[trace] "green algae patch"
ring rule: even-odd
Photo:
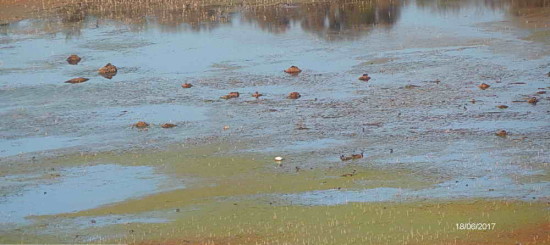
[[[182,208],[189,205],[214,203],[219,198],[248,198],[253,195],[296,193],[317,190],[322,190],[344,188],[368,188],[387,187],[412,189],[430,186],[433,182],[425,180],[425,177],[415,175],[407,170],[386,170],[353,164],[344,165],[335,162],[335,167],[327,169],[313,169],[303,170],[287,169],[276,164],[270,157],[258,156],[211,154],[207,156],[202,154],[187,154],[174,152],[143,154],[132,156],[111,155],[102,157],[96,156],[94,161],[115,161],[123,164],[157,166],[159,171],[183,182],[186,187],[181,189],[158,193],[81,212],[56,215],[60,217],[70,217],[136,213],[166,209]]]
[[[108,237],[120,234],[125,236],[108,241],[137,244],[334,244],[508,244],[511,240],[527,244],[544,244],[549,241],[549,231],[543,229],[550,224],[550,218],[547,203],[533,203],[513,201],[464,200],[453,202],[370,203],[353,203],[335,206],[274,206],[253,201],[229,202],[220,201],[202,204],[196,210],[182,213],[173,222],[158,224],[138,224],[116,225],[103,229],[95,228],[91,233],[104,235]],[[494,223],[494,228],[486,230],[463,230],[456,228],[459,223]]]

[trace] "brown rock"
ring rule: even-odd
[[[230,92],[230,93],[221,97],[223,99],[228,99],[237,98],[241,95],[240,94],[239,92]]]
[[[479,87],[479,88],[483,90],[487,89],[491,86],[490,85],[483,83],[477,86]]]
[[[184,88],[191,88],[193,85],[189,83],[185,83],[181,85],[183,89]]]
[[[292,74],[297,74],[301,72],[302,70],[296,66],[292,66],[288,68],[289,69],[284,70],[284,72]]]
[[[164,128],[172,128],[177,126],[177,125],[170,123],[164,123],[166,124],[162,124],[161,127]]]
[[[69,64],[74,65],[78,64],[81,60],[81,59],[78,55],[74,54],[72,55],[70,55],[66,60]]]
[[[103,67],[99,69],[98,70],[99,74],[100,74],[104,77],[110,79],[116,75],[118,70],[117,71],[117,67],[113,65],[110,62]]]
[[[149,124],[143,121],[138,121],[137,123],[133,124],[133,128],[134,127],[141,129],[149,127]]]
[[[507,136],[507,131],[503,130],[499,130],[499,131],[495,133],[496,136],[503,137]]]
[[[288,96],[289,99],[297,99],[301,97],[300,93],[296,92],[291,92]]]
[[[418,88],[421,86],[415,85],[409,85],[411,84],[407,85],[403,88],[407,89],[411,89]]]
[[[498,105],[497,108],[502,109],[506,109],[509,107],[506,105]]]
[[[371,78],[372,77],[368,76],[368,74],[364,74],[358,78],[359,80],[364,81],[366,82],[370,80]]]
[[[73,84],[77,83],[81,83],[85,82],[89,80],[88,78],[78,77],[79,78],[74,78],[64,82],[67,83],[71,83]]]

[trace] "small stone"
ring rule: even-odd
[[[166,124],[162,124],[161,127],[164,128],[172,128],[177,126],[177,125],[170,123],[164,123]]]
[[[290,74],[297,74],[301,72],[302,70],[296,66],[292,66],[287,69],[283,71]]]
[[[507,135],[507,131],[503,130],[500,130],[494,134],[497,136],[502,137],[506,137]]]
[[[85,82],[89,80],[88,78],[78,77],[79,78],[74,78],[64,82],[66,83],[70,83],[72,84],[81,83]]]
[[[96,220],[92,219],[90,222],[93,224],[96,224]]]
[[[490,85],[483,83],[477,86],[479,87],[479,88],[483,90],[487,89],[491,86]]]
[[[230,92],[230,93],[221,97],[223,99],[228,99],[237,98],[241,95],[240,94],[239,92]]]
[[[193,85],[189,83],[185,83],[181,85],[183,89],[184,88],[191,88]]]
[[[278,156],[273,159],[278,162],[285,160],[284,159],[284,158],[279,156]]]
[[[118,70],[116,66],[115,66],[110,63],[108,63],[103,67],[99,69],[98,70],[99,74],[108,79],[110,79],[116,75]]]
[[[149,127],[149,124],[143,121],[140,121],[138,122],[134,124],[133,123],[133,127],[135,127],[141,129]]]
[[[289,99],[297,99],[301,97],[300,93],[296,92],[291,92],[288,96]]]
[[[498,105],[497,108],[502,109],[506,109],[509,107],[506,105]]]
[[[69,64],[74,65],[78,64],[81,60],[81,59],[78,55],[74,54],[72,55],[70,55],[66,60]]]
[[[366,73],[364,74],[358,78],[359,80],[364,81],[366,82],[370,80],[372,78],[367,74]]]

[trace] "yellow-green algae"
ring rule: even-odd
[[[164,151],[149,151],[137,153],[102,153],[61,157],[43,162],[47,166],[64,167],[86,164],[115,163],[125,165],[142,165],[155,166],[159,171],[188,182],[185,188],[146,196],[75,213],[35,217],[36,223],[3,236],[0,243],[79,241],[78,234],[92,234],[100,242],[161,244],[386,244],[452,244],[457,240],[471,242],[466,244],[509,242],[511,234],[526,227],[528,231],[518,233],[523,245],[548,240],[549,233],[536,229],[550,225],[549,204],[541,201],[533,203],[514,201],[465,200],[456,202],[430,201],[367,203],[355,203],[333,206],[305,206],[271,203],[261,198],[263,194],[293,193],[338,188],[374,188],[378,187],[421,188],[432,185],[435,181],[425,176],[419,176],[405,170],[372,168],[365,164],[343,163],[336,161],[333,168],[319,168],[296,171],[277,166],[272,157],[255,154],[227,154],[229,146],[211,145],[205,147],[177,148]],[[81,217],[92,217],[122,214],[139,214],[148,212],[160,212],[169,214],[171,221],[167,223],[146,224],[140,223],[116,224],[64,232],[58,236],[46,235],[36,235],[33,231],[38,231],[60,220]],[[483,222],[496,223],[495,231],[461,231],[456,229],[456,222]],[[350,177],[342,177],[346,173],[350,173],[354,168],[358,173]]]
[[[215,201],[196,206],[197,210],[174,213],[174,222],[158,224],[124,224],[86,229],[80,234],[99,234],[106,238],[101,242],[140,244],[510,244],[511,241],[523,244],[548,244],[550,240],[550,218],[547,203],[539,202],[532,203],[516,201],[466,200],[450,202],[366,203],[353,203],[335,206],[273,206],[250,200],[237,202]],[[465,222],[484,223],[496,223],[494,230],[484,231],[468,231],[456,229],[456,224]]]
[[[113,163],[125,165],[142,165],[155,166],[159,171],[180,179],[185,182],[187,188],[153,194],[145,197],[105,206],[90,210],[60,215],[65,217],[88,216],[142,212],[160,209],[181,207],[186,205],[212,202],[215,197],[241,196],[276,193],[295,193],[307,191],[341,188],[365,188],[365,181],[368,181],[367,188],[385,187],[406,188],[417,188],[430,186],[434,183],[426,177],[412,174],[409,170],[396,169],[392,170],[383,170],[352,163],[343,163],[336,161],[333,168],[317,168],[297,171],[280,167],[270,157],[252,154],[235,154],[223,153],[227,148],[219,146],[188,148],[182,152],[173,150],[141,153],[100,153],[91,155],[66,157],[56,162],[57,167],[77,164],[104,163]],[[356,170],[355,174],[349,178],[341,176],[352,172]]]
[[[136,233],[118,241],[127,242],[150,240],[159,241],[181,238],[202,242],[230,241],[236,239],[236,244],[412,244],[425,244],[431,241],[450,241],[457,239],[487,244],[492,241],[510,241],[496,236],[494,234],[520,229],[533,224],[549,224],[548,205],[543,203],[532,203],[497,201],[483,201],[479,200],[437,203],[420,202],[412,203],[354,203],[337,206],[276,206],[260,205],[254,202],[243,202],[237,203],[223,202],[212,203],[201,206],[200,211],[189,213],[169,224],[155,224],[122,226],[117,229],[133,229]],[[479,222],[496,223],[494,231],[465,231],[456,229],[456,223]],[[541,234],[538,242],[547,241],[549,233]]]

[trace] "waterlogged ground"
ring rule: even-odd
[[[0,1],[0,157],[0,243],[253,244],[550,244],[550,115],[549,99],[550,79],[550,5],[545,1],[318,1],[274,2],[236,1],[149,1],[143,3],[90,1],[82,2]],[[457,223],[496,223],[492,231],[457,230]],[[118,66],[118,73],[110,79],[97,74],[97,69],[108,63]],[[282,71],[294,64],[304,71],[295,77]],[[73,53],[83,57],[78,65],[70,65],[64,60]],[[342,163],[339,155],[364,154],[363,158]],[[68,84],[63,82],[79,76],[91,79],[83,84]],[[219,98],[233,91],[241,92],[240,98],[225,100]],[[138,120],[151,123],[147,130],[132,127]],[[295,101],[285,97],[296,90],[303,96]],[[367,83],[356,79],[365,72],[373,78]],[[507,130],[507,137],[496,137],[497,130]],[[173,129],[160,128],[163,123],[177,124]],[[483,82],[491,86],[484,91],[476,87]],[[256,91],[264,95],[257,100],[250,95]],[[193,88],[181,88],[184,82],[193,84]],[[282,155],[282,163],[272,160]],[[539,103],[526,103],[536,97]]]

